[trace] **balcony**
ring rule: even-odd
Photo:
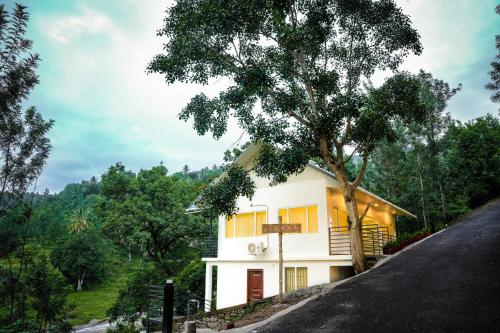
[[[395,237],[389,234],[387,227],[381,227],[376,224],[370,224],[366,225],[362,225],[362,235],[364,251],[366,256],[383,256],[383,246],[389,241],[394,239]],[[351,255],[351,247],[348,226],[343,227],[333,227],[329,228],[329,247],[330,255]]]

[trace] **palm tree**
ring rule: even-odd
[[[87,229],[92,226],[92,214],[89,208],[76,208],[70,217],[70,221],[69,230],[72,233],[79,233]]]

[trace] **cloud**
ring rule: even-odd
[[[194,95],[201,92],[213,97],[230,83],[226,80],[212,81],[209,85],[179,84],[167,85],[161,75],[147,75],[145,69],[152,57],[162,51],[163,38],[156,35],[157,30],[162,27],[166,9],[170,4],[163,0],[136,1],[132,0],[85,0],[84,5],[73,7],[63,1],[48,0],[31,3],[32,23],[32,37],[35,51],[40,53],[43,59],[39,71],[41,82],[29,100],[47,117],[57,121],[50,135],[54,147],[38,185],[60,191],[65,184],[100,175],[111,165],[119,160],[135,172],[163,161],[171,172],[179,171],[186,163],[192,170],[222,162],[223,153],[240,137],[242,132],[234,121],[230,123],[228,133],[217,142],[209,135],[198,137],[191,124],[178,120],[178,114]],[[400,0],[404,12],[410,15],[415,26],[423,37],[424,53],[419,57],[409,57],[402,68],[416,73],[421,67],[454,86],[460,81],[465,87],[450,103],[448,109],[461,120],[471,119],[488,112],[495,113],[497,107],[488,101],[489,92],[484,89],[489,63],[495,54],[493,0],[478,2],[466,0],[449,2],[421,0]]]
[[[96,11],[90,9],[86,7],[81,7],[81,13],[74,15],[53,16],[45,20],[44,25],[47,35],[54,40],[60,43],[67,43],[75,39],[84,34],[98,34],[103,33],[113,38],[119,38],[120,34],[113,24],[110,18]]]

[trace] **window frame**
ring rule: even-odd
[[[306,223],[306,231],[304,232],[301,231],[300,235],[301,234],[317,234],[319,229],[317,225],[316,227],[316,231],[314,232],[309,232],[309,207],[316,206],[316,222],[318,225],[318,204],[305,204],[307,205],[292,206],[284,208],[278,208],[278,218],[280,215],[280,211],[282,210],[286,210],[286,220],[287,221],[282,224],[290,224],[290,209],[302,208],[306,209],[305,213]],[[289,234],[285,233],[284,235],[286,236]]]
[[[260,210],[252,211],[240,212],[233,214],[228,220],[228,215],[224,216],[224,238],[228,239],[235,238],[242,238],[261,237],[265,235],[263,234],[257,235],[257,213],[264,213],[265,215],[265,220],[263,224],[268,224],[268,213],[267,209],[265,210]],[[244,214],[253,214],[253,232],[251,236],[237,236],[236,233],[236,229],[237,231],[236,225],[237,215],[241,215]],[[232,221],[233,235],[229,237],[227,235],[227,221]]]

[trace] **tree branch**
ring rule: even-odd
[[[365,209],[363,213],[360,217],[360,223],[362,223],[371,205],[371,203],[368,203],[368,204]]]
[[[357,188],[363,179],[364,176],[367,168],[368,162],[368,155],[365,151],[365,153],[363,157],[363,164],[356,178],[352,184],[353,189]]]

